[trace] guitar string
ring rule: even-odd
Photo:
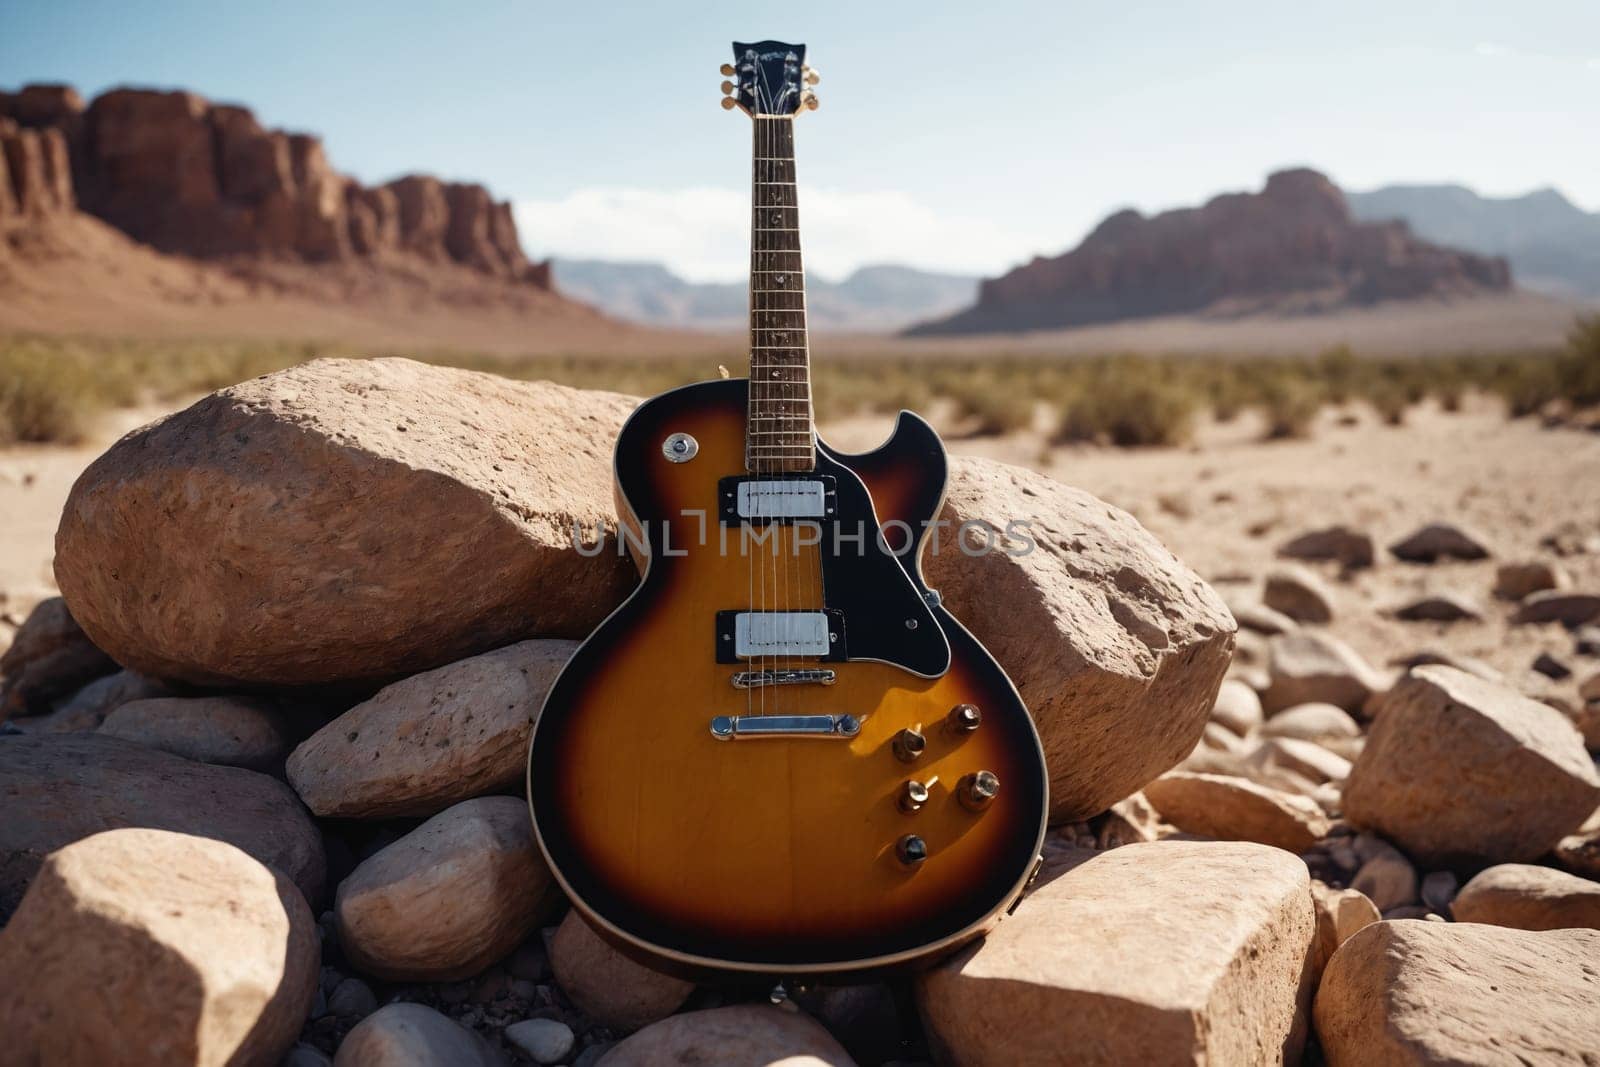
[[[740,551],[747,558],[748,576],[748,610],[753,614],[756,610],[755,585],[755,562],[751,552],[748,534],[749,528],[737,513],[739,509],[735,506],[734,517],[737,521],[739,536],[738,540]],[[758,265],[757,234],[752,230],[751,258],[753,266],[751,277],[749,299],[752,308],[750,340],[750,376],[753,381],[756,355],[756,327],[759,321],[754,314],[755,280],[754,266]],[[747,395],[746,467],[754,473],[756,455],[751,446],[752,439],[749,433],[754,412],[750,403],[754,395]],[[758,174],[759,144],[759,126],[752,133],[752,190]],[[747,716],[752,713],[755,699],[754,687],[746,688]],[[749,664],[738,664],[737,648],[735,649],[736,670],[742,667],[748,671]]]

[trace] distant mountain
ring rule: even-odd
[[[1557,295],[1600,298],[1600,213],[1585,212],[1551,187],[1520,196],[1503,198],[1484,197],[1460,185],[1392,185],[1368,192],[1347,194],[1353,214],[1362,220],[1402,219],[1425,239],[1507,258],[1520,286]]]
[[[691,283],[657,263],[557,259],[553,261],[553,280],[559,292],[593,304],[614,317],[647,324],[702,329],[743,329],[747,323],[747,285],[743,283]],[[812,329],[873,332],[896,330],[918,320],[950,313],[972,302],[977,291],[977,277],[934,273],[901,266],[864,266],[836,284],[810,275],[807,280],[808,321]]]
[[[1130,209],[1111,214],[1074,250],[1053,258],[1038,258],[980,286],[978,303],[959,314],[912,328],[917,335],[1002,332],[1071,327],[1186,313],[1233,315],[1256,312],[1310,313],[1388,301],[1474,295],[1510,289],[1507,261],[1459,251],[1417,239],[1403,221],[1361,222],[1354,220],[1341,190],[1322,174],[1307,168],[1274,172],[1260,192],[1217,195],[1201,207],[1172,210],[1148,217]]]

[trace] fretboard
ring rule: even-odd
[[[793,144],[793,122],[788,116],[754,118],[750,308],[750,377],[746,441],[747,468],[753,472],[807,471],[815,467],[815,442],[810,389],[803,267],[800,247]]]

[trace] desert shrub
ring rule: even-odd
[[[67,355],[52,359],[42,352],[25,348],[0,350],[0,442],[74,442],[82,438],[87,414],[105,405],[105,393],[81,360]]]
[[[1264,379],[1261,386],[1260,406],[1267,422],[1262,436],[1270,440],[1308,437],[1324,400],[1317,386],[1304,378],[1281,372]]]
[[[1033,424],[1035,400],[1018,375],[980,372],[969,376],[949,387],[950,396],[954,400],[958,417],[973,420],[970,432],[973,436],[998,436],[1026,429]]]
[[[1199,394],[1183,383],[1165,379],[1144,361],[1128,361],[1105,367],[1064,403],[1055,441],[1104,441],[1121,446],[1152,446],[1181,444],[1191,439],[1194,417],[1201,401]]]

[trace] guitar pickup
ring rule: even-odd
[[[732,476],[719,480],[720,517],[724,525],[782,523],[829,519],[837,513],[836,479],[832,476],[804,473],[795,475]]]
[[[843,613],[835,608],[821,611],[782,611],[772,612],[731,610],[717,612],[715,625],[716,659],[718,663],[741,663],[766,657],[803,657],[827,660],[844,660],[846,655]]]
[[[861,732],[861,719],[851,714],[831,715],[758,715],[716,716],[710,721],[710,732],[717,740],[735,740],[766,737],[788,738],[801,737],[839,739],[846,740],[856,737]]]

